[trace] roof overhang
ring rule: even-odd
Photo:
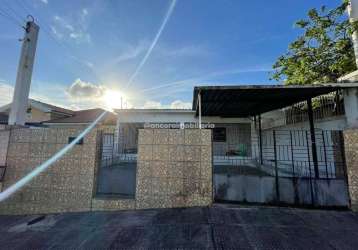
[[[202,116],[240,117],[246,117],[253,116],[274,110],[283,108],[308,99],[339,90],[347,88],[358,88],[358,83],[344,83],[339,84],[336,83],[332,84],[298,85],[253,85],[231,86],[199,86],[194,88],[193,105],[193,110],[195,110],[198,116],[198,94],[201,93],[201,102]]]

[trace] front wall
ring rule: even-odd
[[[211,130],[187,129],[183,130],[179,129],[139,129],[138,148],[137,180],[136,193],[136,208],[164,208],[173,207],[204,206],[212,204],[212,159],[211,136]]]
[[[31,182],[4,202],[0,203],[0,213],[13,214],[51,213],[69,211],[90,211],[93,187],[96,153],[96,129],[85,137],[83,145],[77,145],[63,157],[38,176],[34,178]],[[21,128],[11,129],[10,143],[8,152],[7,167],[4,183],[4,189],[8,187],[30,172],[36,167],[45,161],[68,143],[68,137],[73,136],[77,136],[81,131],[81,129],[49,129],[39,128],[35,129]]]
[[[353,210],[358,211],[358,129],[350,129],[344,131],[345,150],[347,169],[348,180],[350,197],[351,199],[351,206]]]
[[[62,158],[5,201],[0,203],[0,214],[27,214],[69,212],[99,210],[139,209],[146,208],[198,206],[210,205],[212,201],[211,130],[162,130],[144,129],[140,130],[136,195],[136,199],[107,199],[93,198],[93,188],[96,184],[97,160],[96,137],[98,129],[110,133],[114,128],[106,128],[101,126],[91,132],[85,137],[83,145],[77,145]],[[16,182],[35,168],[48,159],[68,143],[68,137],[75,137],[81,132],[82,128],[73,129],[69,128],[12,128],[7,157],[7,169],[3,184],[5,189]]]

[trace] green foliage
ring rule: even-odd
[[[340,77],[355,70],[356,68],[353,46],[351,39],[351,35],[353,31],[358,30],[358,23],[350,23],[348,18],[345,13],[349,1],[344,1],[341,5],[334,9],[327,11],[325,6],[321,7],[320,10],[314,9],[309,10],[307,19],[298,20],[295,25],[299,28],[303,30],[303,34],[290,44],[288,52],[286,54],[279,57],[273,67],[274,71],[270,79],[283,80],[287,84],[308,84],[334,82]]]

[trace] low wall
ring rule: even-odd
[[[91,201],[93,189],[95,162],[96,164],[96,131],[94,130],[85,137],[83,145],[77,145],[68,153],[49,168],[34,179],[22,189],[0,204],[0,213],[20,214],[25,213],[51,213],[69,211],[87,211],[91,209]],[[69,137],[76,137],[81,131],[81,129],[77,129],[15,128],[11,130],[9,147],[7,157],[7,166],[6,173],[3,184],[3,189],[8,187],[30,172],[36,167],[45,161],[62,148],[68,143]]]
[[[280,198],[278,199],[276,192],[276,182],[275,177],[269,176],[264,176],[225,174],[220,174],[214,173],[215,199],[236,202],[260,203],[267,204],[272,204],[279,203],[291,205],[326,207],[349,207],[349,197],[347,191],[347,183],[342,179],[335,179],[327,180],[323,179],[319,180],[312,180],[312,188],[311,185],[311,181],[307,178],[302,179],[298,178],[278,177],[279,184]]]
[[[211,130],[201,129],[139,129],[138,148],[137,180],[136,191],[136,208],[156,208],[202,206],[206,206],[211,204],[213,200],[212,187],[212,163]]]

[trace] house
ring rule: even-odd
[[[27,111],[27,124],[30,125],[42,126],[57,127],[62,127],[85,126],[89,124],[95,120],[99,115],[105,111],[105,110],[98,108],[75,111],[38,101],[37,100],[29,99],[29,103]],[[7,124],[10,110],[11,104],[0,107],[0,124]],[[116,117],[112,112],[108,112],[101,124],[110,125],[115,125],[116,121]]]
[[[93,122],[101,113],[105,112],[105,110],[98,108],[94,109],[90,109],[75,111],[73,111],[71,116],[56,119],[52,119],[47,121],[43,121],[42,124],[49,127],[65,127],[82,126],[86,126]],[[116,124],[116,116],[112,112],[108,112],[105,117],[101,122],[102,125],[106,125],[113,126]]]
[[[56,162],[19,192],[14,198],[0,204],[0,213],[46,213],[106,210],[206,206],[216,202],[258,203],[280,205],[322,207],[350,207],[355,187],[354,177],[356,145],[354,138],[358,138],[358,133],[353,128],[358,120],[358,83],[298,86],[267,85],[245,86],[202,86],[194,88],[192,110],[160,109],[136,109],[116,110],[116,125],[108,129],[100,123],[89,134],[61,159]],[[89,124],[102,110],[80,111],[71,117],[43,122],[44,127],[38,128],[23,127],[0,131],[1,140],[6,169],[2,184],[4,190],[42,162],[51,157],[83,131],[82,125]],[[357,204],[357,199],[353,199],[353,205]]]
[[[112,152],[104,154],[104,158],[116,157],[121,161],[131,162],[135,165],[138,160],[138,136],[141,129],[157,130],[203,128],[212,129],[212,160],[214,171],[214,186],[216,200],[240,202],[269,203],[280,202],[290,204],[329,206],[345,206],[349,203],[344,152],[343,130],[358,124],[358,111],[353,109],[357,104],[357,83],[337,84],[294,86],[273,85],[233,86],[202,86],[194,88],[193,99],[193,106],[191,110],[169,110],[138,109],[116,110],[118,116],[116,136]],[[313,181],[320,185],[310,187]],[[323,179],[329,180],[329,184],[320,181]],[[301,186],[297,188],[297,177]]]
[[[29,99],[28,104],[26,122],[29,124],[38,124],[42,122],[54,119],[65,118],[73,116],[74,111],[49,104],[32,99]],[[0,107],[0,113],[2,114],[2,118],[0,122],[4,123],[8,123],[7,122],[11,107],[11,103],[4,106]]]

